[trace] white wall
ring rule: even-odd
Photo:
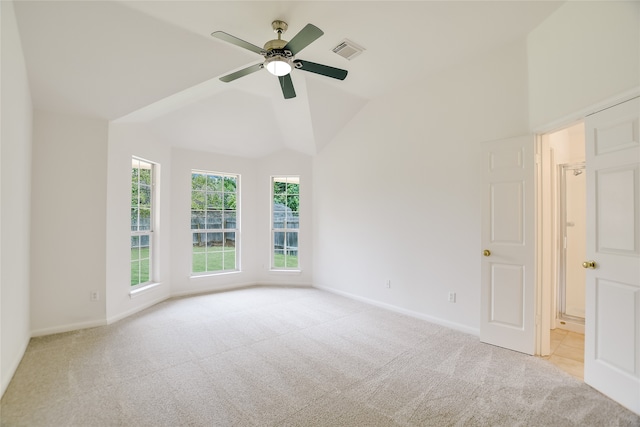
[[[107,201],[106,234],[106,299],[107,321],[112,322],[150,306],[169,297],[170,291],[171,260],[170,256],[171,238],[171,149],[149,134],[144,128],[134,125],[111,123],[109,127]],[[131,163],[132,155],[156,163],[156,220],[154,234],[154,247],[157,251],[153,274],[156,286],[132,295],[130,283],[130,225]]]
[[[0,397],[4,393],[23,355],[30,338],[29,297],[30,233],[32,122],[32,107],[26,69],[12,2],[2,1],[0,5],[1,52],[0,81],[0,184],[0,371]]]
[[[388,305],[461,329],[477,333],[480,319],[480,166],[480,142],[524,134],[528,130],[526,45],[523,41],[437,75],[428,76],[367,105],[334,141],[314,158],[314,285]],[[449,290],[457,293],[457,302],[453,304],[446,301]],[[391,279],[391,288],[384,286]]]
[[[33,335],[41,335],[99,325],[105,322],[106,245],[107,121],[91,119],[36,110],[34,115],[31,238],[31,327]],[[91,291],[98,291],[101,297],[99,301],[90,301]]]
[[[574,1],[563,5],[528,36],[530,113],[531,128],[536,129],[613,97],[638,87],[640,82],[640,2]]]
[[[311,162],[308,156],[285,151],[261,159],[251,159],[179,149],[172,149],[171,195],[172,199],[171,215],[172,219],[171,236],[171,295],[184,295],[265,283],[285,285],[310,285],[312,267],[311,262],[311,199],[310,168]],[[217,172],[239,174],[241,178],[240,206],[241,242],[241,271],[237,272],[207,276],[191,277],[191,244],[190,219],[191,173],[193,169]],[[287,274],[268,272],[269,256],[270,175],[285,175],[288,174],[301,175],[301,182],[310,188],[301,196],[302,215],[309,216],[300,233],[305,245],[300,251],[308,252],[307,262],[304,266],[301,274]]]

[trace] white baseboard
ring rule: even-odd
[[[479,330],[468,326],[446,320],[441,318],[410,310],[394,305],[323,286],[319,286],[306,283],[292,283],[284,284],[277,282],[262,282],[257,282],[218,286],[205,289],[191,290],[172,293],[168,296],[159,297],[125,312],[119,313],[106,319],[69,324],[35,330],[30,333],[32,337],[42,336],[107,325],[123,319],[168,299],[191,296],[246,288],[256,286],[268,286],[316,288],[352,299],[427,321],[472,335],[479,336]]]
[[[461,324],[425,314],[386,303],[363,297],[357,295],[327,287],[314,285],[313,287],[349,298],[372,305],[383,308],[436,324],[447,327],[451,329],[479,337],[479,329],[469,327]]]
[[[229,284],[213,286],[207,286],[206,288],[192,289],[183,291],[175,292],[171,292],[170,298],[175,298],[200,295],[206,294],[246,288],[255,286],[258,284],[255,282],[246,282],[242,283]]]
[[[173,293],[153,299],[143,304],[121,313],[109,317],[104,320],[97,320],[56,326],[48,328],[44,328],[31,331],[31,337],[35,337],[74,331],[77,330],[107,325],[121,320],[171,298],[185,297],[189,296],[240,289],[256,286],[272,286],[295,287],[312,287],[312,284],[284,284],[277,282],[270,283],[268,282],[249,282],[237,284],[217,286],[204,289],[191,290]]]
[[[310,283],[284,283],[276,281],[261,281],[256,284],[258,286],[267,286],[282,287],[307,288],[311,288],[314,286]]]
[[[71,324],[59,325],[54,327],[38,329],[31,331],[31,336],[34,337],[49,335],[60,333],[69,332],[77,330],[107,325],[107,321],[104,319],[100,319],[98,320],[93,320],[84,322],[80,322]]]
[[[14,375],[17,370],[19,365],[23,358],[29,343],[31,337],[28,337],[23,344],[17,354],[18,357],[16,357],[12,360],[7,372],[2,373],[1,377],[0,388],[0,399],[4,394],[4,393],[8,387]]]
[[[169,296],[165,295],[164,296],[158,297],[124,312],[116,314],[107,318],[106,324],[111,324],[118,321],[137,313],[148,308],[166,300],[170,298]]]

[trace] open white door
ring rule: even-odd
[[[640,415],[640,134],[640,97],[586,117],[587,238],[586,285],[585,366],[585,382]]]
[[[482,242],[481,317],[480,341],[529,354],[535,353],[535,208],[534,203],[535,143],[533,135],[483,143]]]

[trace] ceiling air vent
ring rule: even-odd
[[[366,49],[349,40],[345,39],[334,48],[332,50],[337,54],[349,60],[353,59],[360,54]]]

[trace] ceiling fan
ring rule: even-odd
[[[224,82],[229,82],[258,71],[265,68],[272,74],[278,77],[283,94],[285,99],[294,98],[296,95],[290,73],[294,68],[342,80],[346,79],[348,71],[295,58],[297,54],[314,41],[324,34],[322,30],[311,24],[307,24],[304,28],[289,41],[280,39],[282,35],[287,29],[289,24],[280,20],[272,21],[272,27],[279,37],[269,41],[261,48],[222,31],[212,32],[212,36],[261,55],[265,58],[264,62],[253,65],[224,76],[219,79]]]

